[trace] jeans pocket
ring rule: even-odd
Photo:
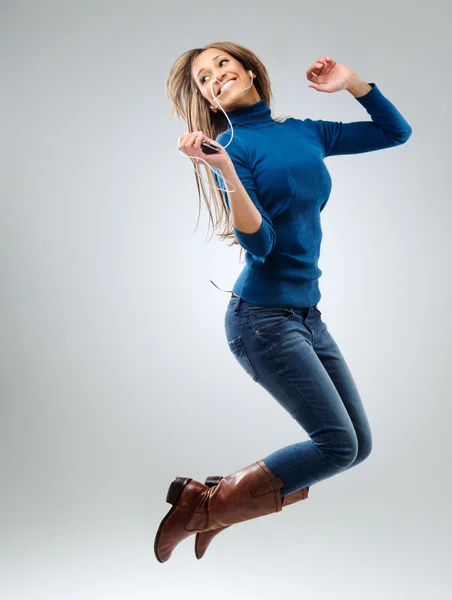
[[[239,363],[243,368],[253,379],[255,382],[257,379],[257,374],[250,362],[243,344],[242,338],[239,336],[228,342],[231,351]]]
[[[271,328],[273,330],[295,315],[294,309],[282,307],[264,307],[254,306],[250,309],[254,316],[256,325],[259,332],[265,329]]]

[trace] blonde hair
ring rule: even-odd
[[[244,46],[232,42],[226,41],[207,44],[202,48],[198,48],[186,51],[176,60],[171,69],[165,85],[165,91],[173,104],[170,120],[176,114],[186,122],[189,131],[202,131],[208,138],[215,139],[217,135],[225,131],[229,125],[224,113],[220,110],[214,112],[209,109],[209,103],[201,93],[194,80],[191,69],[194,59],[205,50],[214,48],[227,53],[240,62],[246,70],[251,70],[256,76],[254,84],[259,95],[265,102],[268,108],[273,97],[268,73],[264,65],[256,55]],[[234,232],[231,218],[221,191],[216,189],[217,185],[212,170],[203,163],[198,163],[198,167],[203,166],[203,172],[212,187],[206,191],[204,181],[199,176],[193,163],[198,193],[198,199],[200,205],[202,193],[214,231],[218,229],[217,238],[232,240],[229,246],[239,244]],[[283,121],[287,117],[278,117],[274,121]],[[215,210],[215,220],[213,217],[211,207]],[[241,246],[239,261],[243,250]]]

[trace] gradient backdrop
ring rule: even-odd
[[[1,125],[0,312],[0,473],[0,595],[3,600],[109,600],[315,598],[321,600],[396,600],[450,597],[451,509],[451,238],[450,151],[451,124],[450,31],[445,0],[425,3],[420,8],[403,0],[379,2],[183,2],[17,1],[0,4]],[[159,564],[153,554],[154,533],[170,506],[165,501],[167,488],[175,476],[227,475],[287,444],[307,439],[306,434],[265,391],[248,377],[228,350],[222,322],[229,297],[209,282],[229,291],[240,271],[239,250],[210,237],[204,204],[197,230],[198,200],[191,162],[175,148],[186,124],[169,118],[171,107],[163,86],[173,61],[186,50],[219,40],[234,40],[254,50],[269,69],[275,97],[272,114],[347,122],[371,118],[347,91],[327,95],[309,88],[304,71],[325,53],[357,71],[367,82],[375,82],[414,128],[407,145],[371,153],[325,159],[334,183],[329,203],[322,215],[321,314],[346,357],[361,392],[372,427],[374,446],[370,458],[354,469],[311,487],[309,499],[284,511],[232,527],[215,539],[201,562],[194,557],[194,536],[179,545],[168,563]]]

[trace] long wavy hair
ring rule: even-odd
[[[224,113],[220,110],[214,112],[209,109],[210,104],[201,93],[192,75],[192,64],[195,58],[206,49],[215,48],[232,56],[241,63],[246,70],[252,70],[256,75],[254,84],[259,95],[269,108],[273,97],[268,72],[261,60],[252,52],[244,46],[229,41],[206,44],[203,48],[198,48],[186,51],[176,60],[171,69],[165,85],[165,93],[173,103],[170,120],[176,115],[184,120],[188,127],[187,131],[202,131],[208,138],[215,139],[217,135],[225,131],[229,125]],[[203,172],[212,187],[208,186],[208,192],[205,188],[205,183],[198,173],[195,164],[193,163],[195,179],[198,191],[199,208],[198,221],[201,208],[201,193],[204,199],[208,211],[213,232],[218,231],[217,236],[223,240],[231,238],[231,245],[240,245],[234,233],[230,214],[221,191],[217,189],[212,170],[203,163],[198,163],[198,168],[203,166]],[[283,121],[287,117],[276,117],[275,121]],[[241,247],[239,262],[244,248]]]

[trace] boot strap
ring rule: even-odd
[[[272,480],[267,482],[266,482],[255,488],[250,492],[253,497],[257,497],[265,494],[271,491],[277,490],[283,487],[284,483],[281,478],[276,478]]]

